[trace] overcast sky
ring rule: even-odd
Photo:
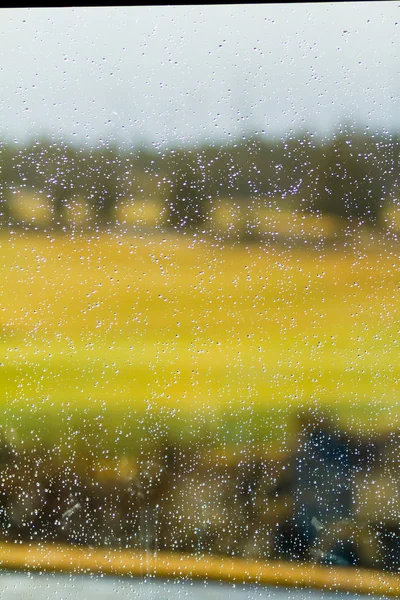
[[[400,128],[399,35],[400,5],[396,2],[335,3],[75,8],[47,9],[2,9],[0,24],[0,66],[1,80],[0,135],[20,139],[46,134],[94,144],[100,137],[134,145],[141,140],[161,146],[179,141],[185,143],[238,136],[241,132],[263,131],[268,135],[281,135],[302,129],[325,132],[345,122],[386,129]]]

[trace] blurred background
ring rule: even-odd
[[[399,526],[396,504],[379,511],[383,488],[388,498],[395,494],[399,414],[399,207],[398,194],[400,117],[395,108],[398,95],[398,8],[389,2],[278,5],[180,6],[3,10],[1,23],[0,198],[1,256],[0,371],[3,483],[3,528],[5,539],[54,539],[68,542],[314,561],[398,569],[400,555],[392,539]]]

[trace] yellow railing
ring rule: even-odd
[[[4,569],[9,569],[72,572],[78,574],[110,574],[116,576],[125,576],[140,577],[148,576],[164,578],[215,580],[236,583],[255,583],[272,586],[314,588],[328,592],[339,591],[366,594],[378,594],[396,597],[400,597],[400,577],[393,574],[354,568],[342,568],[308,564],[281,562],[266,563],[235,558],[175,554],[160,552],[139,552],[105,549],[56,545],[28,544],[8,544],[0,544],[0,566]]]

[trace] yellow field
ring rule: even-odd
[[[370,429],[398,423],[400,394],[399,327],[399,255],[382,243],[363,248],[322,252],[255,246],[219,247],[215,243],[180,237],[132,237],[126,234],[100,234],[96,236],[63,237],[15,233],[0,240],[2,290],[0,356],[0,387],[4,408],[2,420],[9,435],[59,435],[59,430],[74,427],[81,438],[86,420],[97,418],[97,429],[118,443],[133,430],[141,428],[140,414],[152,422],[153,434],[180,428],[193,436],[207,431],[221,440],[245,441],[250,433],[265,436],[272,425],[277,433],[289,414],[302,404],[336,406],[342,419],[354,427],[360,424]]]

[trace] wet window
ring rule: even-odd
[[[399,474],[399,216],[398,4],[386,2],[1,9],[0,247],[1,293],[0,318],[0,597],[123,598],[138,594],[143,598],[346,598],[399,595],[400,543]]]

